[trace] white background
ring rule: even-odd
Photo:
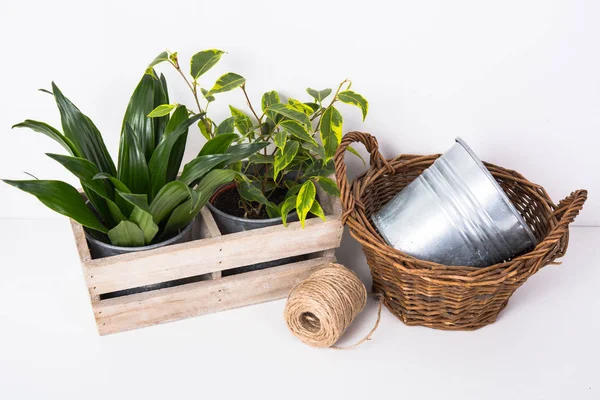
[[[61,179],[78,184],[62,166],[43,155],[47,152],[63,152],[61,147],[36,133],[21,129],[10,130],[11,125],[30,117],[61,127],[53,99],[35,89],[49,87],[52,80],[98,125],[112,154],[116,156],[121,121],[128,99],[148,63],[165,48],[179,52],[183,65],[195,51],[215,47],[229,52],[201,81],[209,87],[220,74],[233,70],[247,78],[249,91],[257,104],[263,91],[275,89],[285,95],[308,99],[303,89],[332,87],[345,78],[353,79],[355,89],[371,102],[367,122],[361,123],[358,110],[344,104],[345,131],[357,129],[376,134],[386,157],[405,153],[427,154],[445,151],[460,134],[483,159],[514,169],[545,187],[556,202],[580,187],[590,189],[591,197],[577,224],[600,225],[600,157],[600,54],[597,49],[600,37],[600,3],[596,1],[340,1],[140,1],[1,1],[0,28],[3,55],[0,70],[3,83],[0,98],[0,178],[26,179],[25,170],[43,179]],[[0,183],[0,217],[57,217],[31,196]],[[167,65],[158,68],[170,78],[172,100],[190,104],[192,100],[185,85]],[[240,91],[220,95],[211,108],[224,117],[229,103],[245,106]],[[195,130],[195,139],[188,154],[197,152],[203,140]]]
[[[459,134],[486,160],[517,170],[544,186],[556,202],[579,187],[589,189],[591,196],[576,224],[600,225],[599,169],[600,121],[600,1],[310,1],[62,1],[0,1],[0,41],[2,48],[0,107],[0,178],[27,179],[24,170],[44,179],[61,179],[78,184],[62,167],[42,154],[63,151],[54,141],[26,130],[10,130],[11,125],[30,117],[61,127],[52,98],[35,90],[49,87],[52,80],[98,125],[115,157],[124,106],[149,61],[165,48],[179,52],[183,65],[198,49],[219,48],[229,52],[202,81],[209,87],[222,72],[242,73],[255,103],[266,90],[276,89],[285,95],[307,99],[304,89],[332,87],[347,77],[370,102],[368,121],[361,123],[358,110],[344,105],[345,131],[357,129],[375,133],[387,158],[403,152],[425,154],[445,151]],[[282,319],[283,300],[114,335],[98,337],[67,219],[50,212],[34,198],[0,182],[0,399],[210,398],[339,399],[419,398],[504,399],[597,399],[600,387],[599,304],[598,296],[600,228],[574,228],[564,265],[546,267],[518,290],[496,323],[475,332],[448,332],[405,326],[384,309],[381,326],[371,341],[350,352],[309,349],[289,334]],[[346,232],[338,258],[369,284],[369,274],[361,249]],[[369,330],[376,314],[371,302],[342,342],[349,345]],[[164,65],[174,101],[192,103],[186,86]],[[223,118],[229,103],[244,106],[240,91],[220,95],[213,107]],[[197,151],[203,142],[196,130],[188,155]],[[354,173],[362,167],[352,159]]]

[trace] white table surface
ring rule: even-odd
[[[202,399],[350,399],[600,399],[600,228],[573,227],[569,250],[561,266],[548,266],[533,277],[514,295],[496,323],[474,332],[448,332],[416,327],[407,327],[385,310],[378,330],[372,340],[351,351],[308,348],[289,333],[282,317],[284,301],[277,301],[103,337],[98,336],[69,225],[67,219],[0,219],[0,399],[119,399],[123,398]],[[341,342],[350,343],[362,337],[370,328],[376,317],[376,304],[372,300]],[[355,270],[368,284],[368,268],[358,245],[345,245],[345,253],[338,255],[340,261]],[[353,240],[346,232],[344,242]]]

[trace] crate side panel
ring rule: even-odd
[[[103,335],[152,325],[268,301],[286,297],[293,286],[327,264],[336,260],[331,251],[327,251],[328,255],[304,261],[228,277],[220,279],[207,281],[107,300],[94,304],[94,310],[99,332]]]
[[[302,229],[299,223],[290,223],[287,228],[282,225],[270,227],[184,243],[145,252],[134,253],[91,261],[85,268],[86,278],[91,294],[100,294],[214,272],[252,264],[306,254],[339,247],[343,230],[340,217],[329,217],[325,223],[316,217],[306,221],[306,228]]]

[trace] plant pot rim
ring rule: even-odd
[[[252,222],[257,223],[272,224],[278,221],[282,223],[281,217],[270,218],[266,219],[254,219],[239,217],[232,215],[220,210],[212,204],[213,202],[220,193],[237,185],[234,181],[232,183],[226,184],[217,189],[211,198],[207,205],[211,212],[215,213],[231,220],[242,222]],[[298,213],[294,211],[288,214],[288,218]]]
[[[112,244],[106,243],[95,238],[86,230],[88,229],[84,227],[84,232],[87,240],[99,246],[116,251],[127,253],[157,249],[175,243],[179,239],[185,235],[192,229],[194,221],[192,221],[176,235],[166,240],[150,245],[134,247],[117,246]]]

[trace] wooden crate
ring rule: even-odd
[[[103,335],[268,301],[286,297],[293,286],[327,263],[335,261],[334,251],[340,245],[343,229],[341,222],[341,206],[338,198],[334,198],[319,190],[319,199],[327,218],[326,222],[316,218],[308,219],[303,230],[298,222],[290,223],[287,228],[281,225],[226,235],[221,234],[209,210],[205,207],[197,218],[195,230],[200,239],[157,249],[92,260],[82,226],[75,221],[71,222],[99,334]],[[300,255],[307,255],[306,260],[225,277],[221,277],[221,272],[233,268]],[[104,298],[105,294],[190,277],[201,277],[202,281],[112,298]]]

